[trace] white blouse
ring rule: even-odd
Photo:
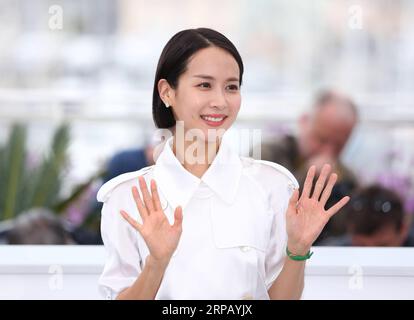
[[[122,208],[141,223],[142,222],[131,192],[132,185],[138,186],[138,176],[144,176],[149,189],[150,178],[156,180],[163,210],[172,225],[174,218],[174,209],[180,204],[183,209],[183,230],[177,249],[170,260],[155,299],[269,299],[267,291],[279,274],[283,266],[287,241],[285,214],[289,199],[294,189],[299,187],[297,181],[289,171],[276,163],[241,157],[234,152],[224,135],[219,151],[212,163],[201,179],[194,176],[183,167],[172,151],[172,137],[168,140],[155,165],[118,176],[102,186],[98,193],[98,201],[104,202],[102,211],[101,230],[102,237],[107,253],[107,260],[99,282],[100,290],[106,299],[113,299],[124,289],[132,285],[139,275],[144,266],[149,250],[140,234],[123,219],[119,212]]]

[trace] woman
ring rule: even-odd
[[[243,64],[237,49],[225,36],[213,30],[202,28],[180,31],[168,42],[161,55],[155,77],[153,97],[153,117],[157,128],[171,129],[172,135],[166,142],[154,166],[119,176],[106,183],[98,192],[98,200],[103,202],[101,232],[109,256],[99,283],[108,299],[300,299],[303,290],[305,261],[311,256],[309,249],[331,216],[346,204],[349,198],[344,198],[328,210],[323,209],[336,180],[328,165],[323,168],[311,194],[315,170],[314,166],[310,168],[300,198],[296,180],[288,170],[274,163],[239,157],[231,148],[226,132],[235,121],[241,104],[240,86],[242,82]]]

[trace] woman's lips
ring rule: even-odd
[[[215,127],[221,126],[224,122],[226,120],[227,116],[223,115],[202,115],[200,116],[203,121],[210,126]]]

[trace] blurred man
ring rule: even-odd
[[[163,132],[156,131],[147,139],[147,141],[142,148],[130,149],[116,153],[108,162],[105,175],[103,181],[104,183],[117,176],[124,173],[136,171],[148,166],[154,165],[165,144],[166,138],[163,134]]]
[[[320,244],[332,246],[414,246],[414,240],[413,236],[409,234],[409,221],[403,209],[403,205],[401,200],[396,193],[383,187],[373,185],[360,190],[353,195],[349,204],[345,212],[347,219],[347,228],[348,234],[340,237],[326,239]]]
[[[333,91],[325,91],[320,94],[314,103],[310,112],[301,116],[298,123],[299,131],[297,137],[289,135],[261,145],[261,159],[276,162],[288,168],[295,176],[302,186],[305,179],[307,170],[312,165],[316,165],[320,171],[324,163],[329,163],[338,175],[338,180],[327,206],[337,201],[354,190],[357,185],[357,180],[353,173],[340,161],[340,156],[358,120],[357,108],[351,99]],[[345,226],[343,217],[340,212],[330,220],[317,242],[325,237],[339,235],[345,233]]]
[[[125,150],[118,153],[113,156],[108,163],[106,174],[104,178],[104,183],[119,175],[124,173],[131,172],[139,170],[143,168],[154,164],[153,154],[154,146],[150,144],[142,148]]]

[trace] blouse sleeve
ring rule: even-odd
[[[265,259],[265,281],[267,289],[269,289],[280,273],[283,267],[286,256],[287,237],[286,224],[286,212],[290,198],[294,190],[298,188],[298,184],[296,180],[285,168],[281,171],[280,166],[275,168],[272,164],[272,167],[268,166],[264,170],[266,173],[262,182],[266,184],[266,189],[269,190],[269,205],[273,218],[272,218],[269,244],[267,248]]]
[[[120,208],[120,202],[116,194],[112,194],[104,203],[102,210],[101,221],[101,233],[107,256],[105,266],[99,280],[99,289],[106,299],[115,299],[120,292],[133,284],[137,278],[141,271],[141,265],[142,261],[137,242],[137,231],[130,226],[122,217],[119,212],[123,209],[131,214],[134,212],[129,212],[127,208]]]

